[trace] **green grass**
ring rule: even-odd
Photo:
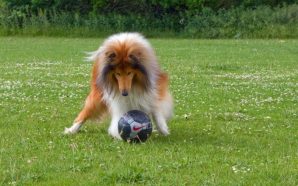
[[[81,132],[72,136],[61,135],[65,127],[69,127],[82,106],[89,89],[89,81],[92,64],[83,62],[84,52],[95,50],[102,40],[98,39],[32,38],[5,37],[0,39],[0,161],[0,184],[5,185],[182,185],[298,185],[298,40],[179,40],[171,39],[163,40],[157,39],[151,40],[163,69],[169,73],[171,78],[171,90],[175,98],[175,116],[169,124],[172,135],[165,137],[154,133],[146,143],[134,145],[114,140],[107,134],[108,119],[98,126],[95,122],[88,122]]]

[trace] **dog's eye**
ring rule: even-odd
[[[131,72],[128,72],[127,74],[128,76],[131,75]]]
[[[120,73],[116,73],[116,76],[120,76]]]
[[[115,53],[111,53],[109,56],[109,58],[113,58],[117,56],[116,55]]]

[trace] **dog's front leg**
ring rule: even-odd
[[[117,139],[121,139],[121,137],[118,130],[118,121],[120,120],[121,116],[119,113],[115,114],[116,113],[112,114],[112,120],[110,126],[108,130],[108,133],[113,137]]]
[[[168,135],[170,134],[169,131],[166,121],[166,120],[161,111],[158,110],[153,113],[153,118],[156,125],[157,129],[160,133],[164,135]]]
[[[64,133],[65,134],[74,134],[78,132],[83,124],[85,123],[85,121],[91,118],[99,118],[105,113],[107,109],[106,105],[102,100],[101,94],[97,91],[96,90],[92,90],[89,94],[85,102],[85,103],[84,107],[75,120],[73,124],[70,128],[65,128]]]

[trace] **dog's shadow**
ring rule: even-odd
[[[169,146],[173,145],[184,146],[188,146],[191,148],[196,148],[202,146],[209,146],[207,145],[220,147],[221,146],[236,146],[240,145],[240,147],[242,143],[245,144],[245,139],[238,139],[237,141],[233,140],[232,136],[226,133],[218,131],[210,132],[203,131],[202,129],[188,130],[190,129],[185,128],[177,130],[173,128],[170,135],[166,136],[161,135],[156,132],[152,133],[152,135],[148,140],[149,143]]]
[[[170,146],[173,145],[178,145],[199,146],[210,145],[215,146],[219,146],[227,144],[234,144],[235,142],[230,135],[219,131],[207,132],[199,128],[190,130],[185,127],[182,128],[178,127],[176,128],[172,128],[170,135],[166,136],[161,135],[158,131],[153,131],[151,135],[145,143],[152,144],[157,144]],[[93,136],[95,139],[102,135],[107,135],[107,129],[108,124],[103,122],[102,126],[95,126],[83,128],[77,135],[84,135]],[[109,140],[115,140],[111,136]]]

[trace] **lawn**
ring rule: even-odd
[[[162,68],[169,73],[171,80],[171,91],[175,99],[175,117],[168,123],[172,134],[166,137],[154,133],[145,144],[129,144],[112,139],[107,133],[109,117],[100,124],[95,121],[89,121],[78,135],[66,136],[62,134],[64,127],[69,127],[81,108],[88,93],[92,63],[84,62],[85,52],[96,50],[103,39],[35,38],[5,37],[0,39],[0,161],[0,184],[5,185],[183,185],[298,185],[298,40],[194,40],[154,39],[150,40],[155,49]]]

